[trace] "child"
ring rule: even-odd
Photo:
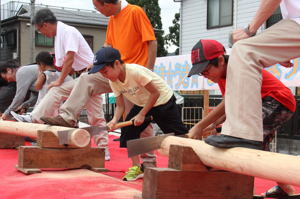
[[[118,50],[110,47],[106,47],[99,50],[95,55],[94,66],[89,73],[95,73],[99,71],[104,77],[108,78],[111,87],[116,97],[116,110],[113,118],[107,125],[112,129],[114,129],[114,125],[119,121],[124,111],[124,105],[123,98],[126,98],[134,104],[134,106],[128,114],[125,120],[130,120],[134,119],[134,126],[125,127],[121,129],[120,146],[125,148],[128,140],[140,138],[140,133],[148,126],[149,122],[144,122],[145,117],[151,115],[155,121],[164,133],[175,133],[175,135],[184,134],[188,131],[180,119],[180,112],[175,102],[175,98],[172,91],[160,76],[145,67],[135,64],[126,64],[121,60],[121,56]],[[138,156],[132,158],[132,166],[122,180],[128,181],[132,181],[137,179],[143,177],[143,173]]]
[[[269,150],[269,144],[274,137],[275,131],[291,118],[296,109],[296,101],[291,91],[275,77],[264,69],[262,72],[262,83],[261,92],[263,108],[263,123],[264,135],[263,146],[264,150]],[[202,75],[214,82],[219,84],[223,97],[225,93],[227,65],[229,56],[225,54],[225,50],[222,44],[214,40],[200,40],[193,48],[191,54],[192,62],[193,66],[189,73],[189,77],[196,74],[198,75]],[[203,119],[190,129],[188,135],[191,138],[200,139],[202,136],[203,131],[210,125],[215,122],[225,114],[225,105],[224,100]],[[271,196],[279,192],[282,194],[293,194],[295,190],[292,186],[279,183],[277,184],[279,185],[265,193],[266,196]],[[244,147],[253,148],[261,148],[262,146],[245,143]],[[204,141],[209,144],[209,137]],[[240,82],[244,84],[248,82]]]
[[[54,65],[54,57],[48,52],[43,51],[39,53],[36,57],[36,62],[38,65],[39,73],[34,85],[35,89],[39,91],[38,98],[36,103],[35,106],[39,103],[46,94],[48,91],[48,87],[50,83],[56,80],[60,76],[60,72],[57,71]],[[12,116],[18,121],[25,122],[33,122],[31,116],[32,115],[20,115],[12,111],[11,112]],[[71,76],[67,76],[65,80],[66,81],[72,80]]]

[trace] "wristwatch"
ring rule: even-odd
[[[250,32],[249,28],[250,26],[249,24],[245,29],[244,27],[244,32],[250,37],[251,37],[256,35],[256,31],[254,32]]]

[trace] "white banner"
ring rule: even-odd
[[[207,79],[201,76],[195,75],[189,78],[187,77],[188,73],[192,66],[190,59],[190,55],[180,55],[178,56],[172,56],[157,58],[155,65],[154,72],[161,76],[173,90],[212,90],[219,89],[218,85]],[[272,73],[276,77],[282,81],[285,85],[289,87],[293,87],[300,86],[300,71],[299,62],[300,58],[293,59],[294,67],[290,68],[286,68],[278,64],[270,67],[266,68],[266,70]]]

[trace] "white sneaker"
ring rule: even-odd
[[[13,111],[10,112],[14,119],[15,119],[19,122],[25,122],[32,123],[32,120],[31,115],[27,114],[29,115],[20,115],[16,113]]]
[[[110,159],[110,153],[108,148],[105,148],[105,161],[109,161]]]

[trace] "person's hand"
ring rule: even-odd
[[[285,62],[281,62],[277,63],[287,68],[293,67],[293,63],[291,61],[287,61]]]
[[[187,135],[189,137],[187,138],[198,139],[202,139],[203,128],[199,125],[197,125],[193,126],[189,131]]]
[[[48,89],[48,90],[52,88],[52,87],[56,87],[60,86],[63,82],[61,82],[58,78],[55,82],[54,80],[53,82],[49,84]]]
[[[233,45],[236,42],[240,40],[245,39],[250,37],[245,31],[244,29],[238,29],[234,30],[234,31],[230,33],[231,44]]]
[[[91,64],[87,66],[85,72],[87,72],[94,66]]]
[[[23,114],[27,112],[28,107],[22,104],[22,105],[19,106],[15,111],[15,112],[19,114]]]
[[[108,131],[112,131],[117,128],[115,126],[117,123],[114,119],[112,120],[111,121],[107,123]]]
[[[3,113],[1,117],[2,120],[7,120],[9,117],[7,114]]]
[[[139,126],[144,122],[145,118],[145,116],[140,114],[138,114],[133,118],[134,120],[134,126]]]

